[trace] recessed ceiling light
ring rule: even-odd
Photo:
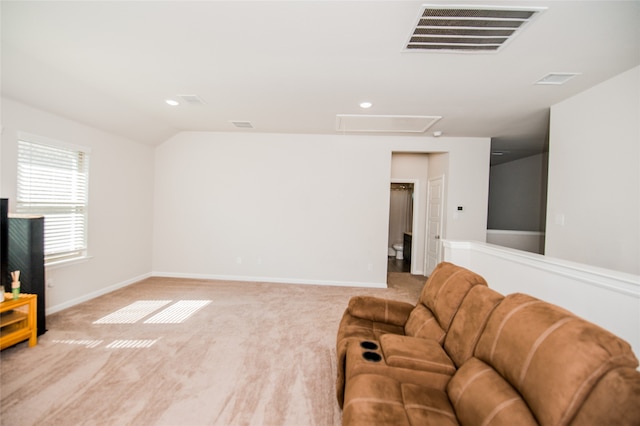
[[[365,109],[371,108],[373,104],[370,102],[368,102],[364,101],[366,102],[362,102],[358,105],[362,108]]]
[[[165,103],[171,106],[176,106],[180,103],[172,99],[167,99],[166,98]]]

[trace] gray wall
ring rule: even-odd
[[[545,231],[546,209],[547,179],[548,155],[545,153],[494,166],[490,170],[488,220],[488,229],[531,231]]]

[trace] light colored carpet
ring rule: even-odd
[[[47,317],[48,332],[41,336],[37,347],[29,348],[25,342],[0,353],[0,424],[9,426],[34,425],[335,425],[341,424],[341,413],[335,398],[335,341],[338,324],[350,297],[359,293],[415,302],[426,279],[408,274],[389,273],[389,289],[371,289],[284,284],[151,278]],[[181,323],[144,323],[152,316],[175,306],[180,300],[211,300]],[[131,311],[130,323],[112,323],[106,316],[135,302],[169,300],[163,307]],[[179,315],[168,318],[179,322]]]

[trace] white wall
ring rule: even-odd
[[[449,152],[448,196],[467,207],[465,214],[448,223],[448,232],[455,238],[485,240],[490,142],[488,138],[449,138],[330,135],[298,135],[237,133],[182,132],[156,148],[156,161],[153,271],[159,275],[350,285],[386,286],[386,274],[390,180],[392,152]]]
[[[640,67],[636,67],[552,107],[550,126],[549,180],[545,254],[550,256],[640,275]]]
[[[21,131],[59,141],[91,148],[90,161],[88,232],[88,249],[90,260],[46,269],[46,280],[53,281],[54,287],[46,289],[46,303],[48,314],[148,276],[151,271],[154,157],[152,147],[136,143],[8,99],[2,99],[2,136],[0,172],[1,180],[1,196],[9,199],[10,211],[13,211],[16,191],[17,149],[17,132]]]

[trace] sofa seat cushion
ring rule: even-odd
[[[459,423],[448,398],[445,392],[429,387],[422,386],[409,383],[402,383],[401,387],[405,409],[411,425],[438,425],[436,426],[458,425]]]
[[[447,396],[444,391],[409,383],[403,383],[391,377],[374,374],[362,374],[354,377],[347,382],[343,415],[343,424],[347,425],[434,425],[441,426],[458,425],[455,414]]]
[[[516,425],[520,426],[539,425],[529,409],[526,403],[514,388],[495,371],[490,366],[475,358],[471,358],[460,367],[447,386],[447,392],[459,421],[464,425]]]
[[[457,368],[439,343],[433,340],[416,338],[415,337],[387,334],[380,337],[380,343],[387,366],[405,368],[414,370],[431,371],[448,375],[453,375]]]

